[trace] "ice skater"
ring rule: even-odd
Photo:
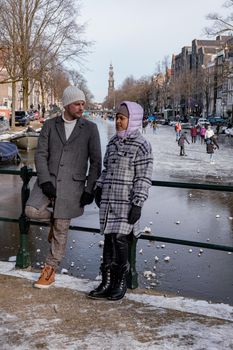
[[[180,156],[187,156],[187,154],[185,152],[185,143],[186,141],[189,145],[190,143],[187,138],[187,132],[185,132],[187,131],[183,132],[178,140],[178,146],[180,146]]]
[[[219,145],[217,143],[216,138],[214,135],[210,137],[211,138],[206,139],[206,148],[207,154],[211,155],[210,156],[210,164],[215,164],[214,157],[214,150],[219,149]]]

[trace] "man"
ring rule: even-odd
[[[60,116],[45,121],[39,137],[38,145],[35,156],[35,163],[38,177],[27,203],[26,210],[26,215],[32,219],[44,219],[49,220],[51,216],[48,206],[52,203],[53,211],[49,236],[48,240],[51,244],[50,251],[47,257],[45,265],[38,280],[34,285],[36,288],[48,288],[55,280],[55,272],[64,254],[66,245],[69,227],[71,218],[78,217],[83,214],[85,205],[91,204],[94,198],[93,193],[95,183],[101,172],[101,151],[99,134],[96,124],[83,118],[82,116],[85,104],[85,95],[81,90],[74,86],[69,86],[63,91],[62,102],[65,111]]]

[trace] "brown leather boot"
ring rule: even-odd
[[[55,271],[53,267],[48,265],[46,265],[42,270],[41,274],[38,280],[34,283],[34,287],[42,289],[45,288],[49,288],[55,281]]]

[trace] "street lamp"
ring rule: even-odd
[[[150,103],[151,109],[151,111],[150,111],[152,115],[154,112],[154,103],[153,99]]]
[[[116,102],[115,89],[113,92],[113,110],[115,113],[116,106]]]
[[[221,102],[222,108],[222,112],[221,110],[222,114],[223,115],[219,116],[224,118],[225,112],[225,106],[226,104],[224,100],[222,98],[222,104]]]
[[[197,118],[198,112],[198,104],[195,104],[195,112]]]
[[[177,106],[177,115],[180,116],[180,112],[181,106],[179,103]]]
[[[18,91],[19,95],[19,108],[21,111],[22,107],[22,103],[23,95],[23,90],[22,85]]]
[[[37,103],[37,108],[39,111],[40,107],[39,109],[40,105],[39,100],[40,95],[40,91],[38,87],[37,88],[35,91],[35,95],[36,93],[37,100],[36,105]]]

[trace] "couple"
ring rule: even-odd
[[[65,252],[70,220],[83,214],[85,206],[92,203],[95,197],[96,203],[100,209],[100,228],[105,237],[104,244],[103,261],[101,265],[102,277],[102,282],[97,288],[88,294],[93,298],[107,298],[113,300],[121,299],[126,291],[126,279],[128,271],[128,238],[131,231],[136,237],[139,233],[139,220],[142,206],[148,195],[148,191],[151,184],[153,158],[150,144],[144,139],[139,131],[143,116],[143,108],[135,102],[123,102],[118,109],[116,117],[116,135],[112,137],[108,145],[104,159],[104,168],[101,174],[101,151],[99,134],[96,124],[82,117],[85,105],[85,94],[75,86],[69,86],[63,91],[62,102],[65,111],[60,116],[46,121],[42,128],[35,156],[35,161],[38,177],[27,203],[26,208],[26,214],[29,218],[37,220],[42,219],[52,221],[48,239],[51,245],[45,266],[34,286],[38,288],[48,288],[54,283],[56,270]],[[48,209],[52,202],[53,215]]]

